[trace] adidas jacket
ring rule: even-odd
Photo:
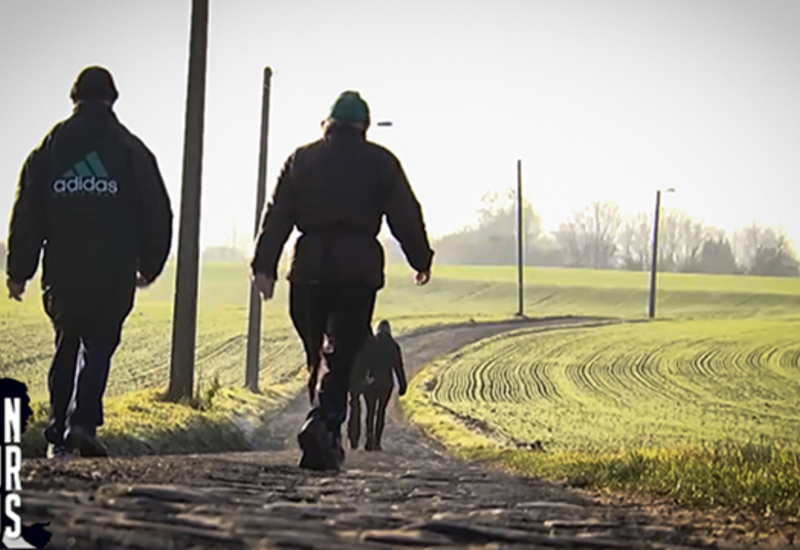
[[[431,266],[433,254],[428,241],[420,207],[399,162],[392,153],[380,146],[365,140],[362,132],[347,126],[334,126],[329,128],[324,138],[297,149],[285,162],[271,200],[264,211],[252,266],[253,271],[276,277],[278,261],[285,243],[294,227],[300,231],[288,279],[296,283],[362,284],[381,289],[384,283],[384,252],[377,238],[384,214],[392,233],[399,242],[410,265],[417,271],[428,271]]]
[[[80,102],[69,119],[57,124],[29,156],[22,168],[10,223],[6,269],[8,276],[16,282],[24,282],[34,276],[43,249],[42,285],[45,292],[45,308],[53,317],[104,314],[124,318],[132,307],[137,269],[151,282],[161,273],[170,249],[172,218],[170,203],[155,158],[142,142],[119,123],[111,108],[99,102]]]

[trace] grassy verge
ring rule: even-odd
[[[408,394],[402,399],[403,407],[409,420],[423,429],[428,435],[442,443],[457,457],[481,462],[519,475],[562,480],[576,487],[617,490],[671,499],[681,505],[720,506],[761,515],[776,514],[790,516],[800,514],[800,453],[796,447],[775,439],[765,438],[755,442],[718,441],[710,444],[678,447],[643,447],[618,451],[578,450],[543,451],[511,440],[485,422],[450,412],[432,400],[431,389],[435,386],[437,372],[447,364],[447,359],[441,359],[428,366],[411,381]]]
[[[105,423],[97,435],[114,456],[131,456],[153,454],[176,454],[251,450],[257,445],[251,436],[269,413],[282,405],[297,392],[302,383],[298,381],[271,388],[267,394],[255,394],[245,389],[222,386],[214,379],[194,399],[172,404],[164,400],[162,391],[154,389],[131,392],[105,400]],[[32,404],[34,415],[23,436],[22,447],[24,458],[44,457],[46,446],[42,433],[47,417],[47,403],[39,401]]]

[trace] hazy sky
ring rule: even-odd
[[[371,106],[373,120],[393,120],[393,128],[371,128],[369,137],[397,153],[422,204],[430,232],[436,237],[472,222],[483,194],[516,185],[516,159],[523,159],[524,191],[549,227],[595,200],[614,200],[627,213],[652,209],[657,188],[676,187],[677,193],[664,196],[663,203],[729,231],[753,221],[783,228],[800,246],[800,3],[796,0],[458,0],[348,1],[310,0],[211,0],[203,184],[202,238],[204,245],[229,242],[234,225],[249,240],[254,225],[263,66],[273,67],[268,192],[273,188],[280,165],[296,146],[316,139],[331,103],[343,89],[358,89]],[[111,69],[121,94],[115,112],[156,153],[177,214],[179,210],[190,9],[190,0],[0,0],[0,213],[0,238],[4,238],[19,170],[25,157],[55,122],[70,115],[69,88],[83,66],[99,64]]]

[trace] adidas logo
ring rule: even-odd
[[[98,154],[93,151],[67,171],[61,177],[53,182],[53,191],[60,196],[79,194],[108,195],[115,195],[118,191],[118,182],[110,177]]]

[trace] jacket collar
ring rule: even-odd
[[[73,114],[83,114],[91,116],[109,116],[116,119],[116,116],[113,111],[111,106],[101,101],[87,100],[83,100],[74,105]]]
[[[336,140],[366,140],[366,132],[357,127],[346,124],[333,124],[327,127],[324,135],[325,139]]]

